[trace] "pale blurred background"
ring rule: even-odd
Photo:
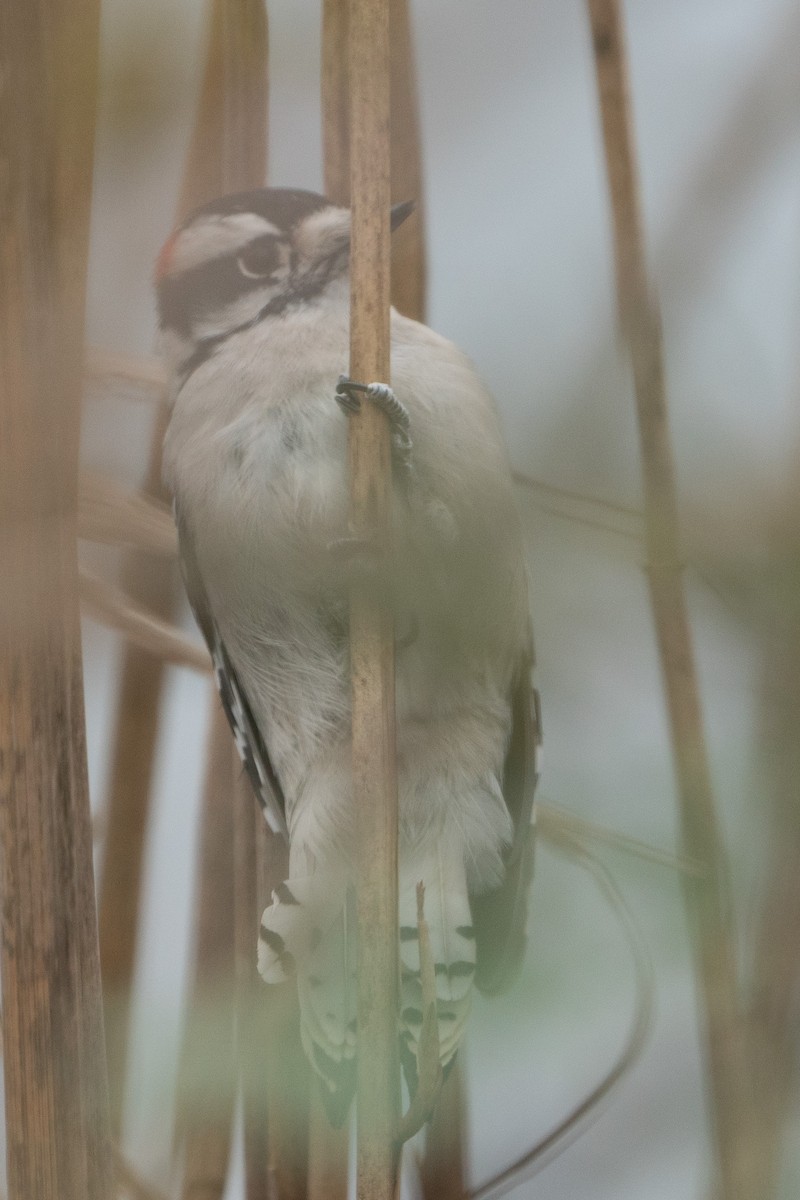
[[[541,799],[671,853],[677,848],[674,780],[637,520],[612,506],[640,508],[640,460],[628,363],[617,343],[610,227],[588,21],[582,0],[419,0],[414,5],[429,237],[429,323],[468,351],[499,401],[515,467],[540,482],[605,502],[585,505],[543,488],[519,490],[527,531],[545,735]],[[757,588],[769,521],[800,450],[800,123],[800,4],[795,0],[629,0],[625,7],[650,265],[663,308],[670,406],[688,564],[687,580],[714,781],[732,872],[744,978],[763,885],[768,820],[764,758],[759,756],[764,676]],[[542,845],[533,888],[528,961],[512,994],[477,1006],[465,1056],[469,1099],[470,1179],[477,1185],[556,1123],[605,1072],[624,1041],[632,1013],[634,972],[620,927],[581,872]],[[149,355],[155,339],[151,265],[171,226],[204,55],[204,6],[193,0],[104,1],[101,113],[97,144],[88,334],[92,344]],[[657,970],[657,1014],[645,1055],[583,1136],[513,1196],[540,1200],[694,1200],[706,1193],[709,1163],[693,972],[679,882],[674,871],[607,848],[600,851],[643,926]],[[170,1152],[173,1094],[190,954],[192,889],[210,693],[207,680],[176,669],[168,675],[168,718],[161,736],[135,1011],[135,1039],[126,1118],[126,1150],[144,1176],[164,1183]],[[318,4],[308,0],[270,3],[271,75],[270,184],[321,189]],[[90,398],[85,413],[84,461],[132,484],[139,483],[147,456],[153,410],[146,404]],[[118,637],[87,620],[84,643],[90,764],[94,805],[102,813],[122,643]],[[800,1195],[800,1140],[795,1136],[784,1170],[784,1197]],[[116,556],[88,548],[85,559],[108,574]],[[239,1200],[242,1182],[234,1171],[228,1197]]]

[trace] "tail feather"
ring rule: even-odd
[[[346,1119],[356,1084],[357,1018],[355,914],[352,895],[348,896],[344,878],[322,870],[312,875],[294,875],[273,892],[272,903],[263,914],[259,940],[259,971],[267,982],[279,982],[296,973],[301,1017],[301,1038],[306,1053],[321,1081],[321,1094],[330,1120],[338,1125]],[[445,1070],[452,1062],[462,1039],[470,1010],[477,957],[463,855],[441,840],[417,857],[403,863],[400,876],[399,929],[401,1003],[399,1025],[401,1059],[412,1092],[416,1087],[416,1059],[425,1006],[422,991],[416,884],[425,886],[425,916],[433,955],[440,1059]]]
[[[293,975],[298,964],[305,961],[316,948],[324,943],[326,934],[344,903],[345,885],[337,875],[325,871],[317,874],[291,877],[272,892],[272,903],[263,913],[259,932],[258,963],[259,972],[268,984],[282,982]]]
[[[345,904],[324,938],[298,969],[298,981],[301,1015],[309,1033],[335,1061],[354,1055],[356,1043],[356,988],[353,938],[349,936],[351,917],[349,905]]]
[[[471,1005],[472,984],[475,972],[475,946],[463,856],[458,850],[449,849],[441,839],[421,857],[403,865],[400,883],[401,1031],[404,1046],[416,1056],[424,1008],[421,981],[416,886],[421,881],[425,887],[425,917],[429,928],[435,979],[440,1057],[443,1067],[453,1058],[463,1035]]]
[[[301,1040],[306,1054],[320,1080],[320,1093],[331,1124],[339,1127],[346,1118],[356,1087],[356,986],[355,937],[350,935],[353,919],[350,900],[343,891],[337,896],[326,888],[324,904],[328,914],[325,924],[317,907],[310,913],[314,926],[321,934],[309,940],[304,930],[302,939],[306,948],[305,955],[297,958],[296,969],[301,1020]],[[299,932],[297,923],[292,932]]]

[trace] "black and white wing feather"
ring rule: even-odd
[[[531,650],[522,659],[512,684],[512,732],[506,756],[503,784],[504,798],[513,822],[514,838],[505,860],[505,877],[500,887],[472,898],[473,921],[476,941],[476,986],[486,994],[495,994],[506,990],[514,980],[523,960],[526,944],[526,927],[529,895],[533,872],[535,843],[534,794],[538,777],[541,740],[541,719],[538,693],[532,684],[533,654]]]
[[[244,767],[270,829],[288,838],[285,798],[278,778],[266,748],[263,737],[254,717],[249,701],[225,646],[211,608],[194,551],[191,533],[176,506],[175,515],[179,536],[181,570],[192,610],[210,652],[220,699]]]

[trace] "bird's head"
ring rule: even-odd
[[[350,210],[336,205],[317,193],[288,189],[260,189],[229,195],[205,205],[186,219],[164,244],[155,269],[161,334],[180,345],[184,356],[206,341],[221,339],[241,328],[301,305],[314,303],[348,272],[351,222]],[[414,208],[408,202],[392,208],[391,224],[394,230]]]

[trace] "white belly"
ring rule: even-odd
[[[293,370],[291,354],[276,362],[267,351],[247,361],[234,351],[216,356],[178,397],[165,446],[166,479],[189,523],[198,563],[218,625],[251,704],[286,795],[290,830],[315,847],[353,844],[350,762],[350,692],[346,570],[331,555],[330,544],[347,535],[347,419],[334,399],[337,375],[346,367],[346,336],[304,358],[302,373]],[[492,656],[487,643],[506,623],[485,610],[489,594],[505,599],[509,590],[489,571],[477,592],[472,585],[484,555],[460,554],[459,546],[481,509],[463,473],[463,463],[483,465],[492,446],[467,412],[442,413],[433,401],[459,392],[445,385],[411,410],[416,469],[411,499],[395,503],[396,551],[391,590],[399,632],[406,632],[411,614],[417,619],[417,640],[397,656],[397,697],[401,840],[410,845],[453,819],[453,835],[464,841],[478,877],[495,872],[508,821],[498,788],[509,725],[506,667],[486,671]],[[452,447],[461,438],[476,439],[471,456],[453,459]],[[393,377],[399,394],[409,393],[401,354]],[[466,497],[462,524],[453,524],[450,514],[461,493]],[[437,360],[430,365],[431,389],[439,382]]]

